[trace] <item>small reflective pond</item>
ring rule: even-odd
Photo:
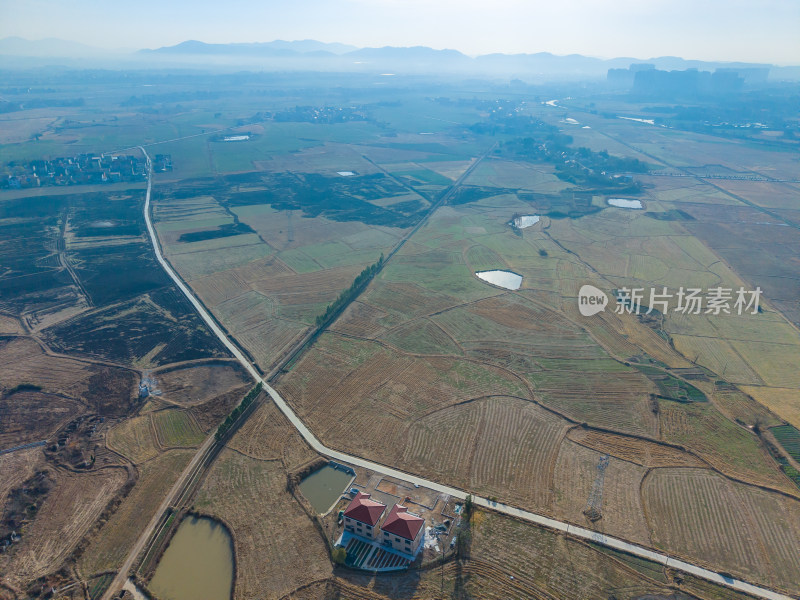
[[[523,229],[532,226],[540,221],[540,217],[535,215],[527,215],[525,216],[521,216],[514,218],[513,222],[513,226],[518,229]]]
[[[496,286],[511,290],[516,290],[520,288],[523,277],[510,271],[498,270],[489,271],[477,272],[475,273],[477,277],[487,282]]]
[[[611,198],[607,200],[608,204],[615,207],[634,209],[642,209],[642,204],[640,200],[615,198]]]

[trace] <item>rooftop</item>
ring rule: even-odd
[[[416,537],[424,523],[424,519],[407,512],[407,507],[396,504],[391,510],[381,528],[382,530],[413,541]]]
[[[386,505],[370,499],[370,495],[359,491],[350,503],[344,513],[345,516],[374,527],[378,522],[386,507]]]

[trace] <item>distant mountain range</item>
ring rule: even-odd
[[[337,43],[324,43],[313,40],[291,41],[278,40],[264,43],[246,43],[210,44],[194,40],[189,40],[173,46],[164,47],[153,50],[145,49],[138,52],[142,54],[199,55],[211,55],[268,56],[273,57],[294,56],[306,54],[323,55],[339,55],[358,50],[358,47]]]
[[[52,39],[33,41],[11,37],[0,40],[0,56],[17,57],[21,66],[37,63],[34,58],[68,63],[72,60],[80,60],[82,65],[107,63],[129,68],[155,66],[159,67],[200,66],[222,68],[243,68],[263,70],[298,70],[449,74],[515,77],[531,80],[543,78],[552,79],[604,78],[609,69],[624,69],[634,63],[649,63],[662,70],[698,69],[712,71],[718,68],[770,68],[772,73],[800,74],[800,69],[753,63],[732,63],[691,60],[668,56],[642,60],[629,57],[602,59],[575,54],[560,56],[544,52],[532,54],[492,54],[470,57],[456,50],[438,50],[424,46],[402,47],[359,48],[341,43],[325,43],[312,40],[251,43],[210,44],[192,39],[172,46],[134,51],[112,51],[95,48],[74,42]]]

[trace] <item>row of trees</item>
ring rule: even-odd
[[[255,399],[262,390],[262,383],[260,382],[250,390],[237,407],[233,409],[223,422],[219,426],[215,435],[215,439],[218,441],[222,439],[239,417]]]
[[[379,270],[383,264],[385,259],[382,253],[377,262],[365,268],[355,279],[349,288],[342,291],[335,301],[328,305],[324,313],[316,317],[316,325],[321,328],[326,324],[346,306],[371,279]]]

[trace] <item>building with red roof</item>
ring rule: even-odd
[[[424,537],[424,519],[408,511],[406,507],[396,503],[392,508],[381,527],[383,544],[406,554],[415,555]]]
[[[371,539],[376,539],[377,525],[386,508],[386,505],[371,499],[370,494],[359,491],[345,510],[343,515],[344,519],[344,528],[351,533]]]

